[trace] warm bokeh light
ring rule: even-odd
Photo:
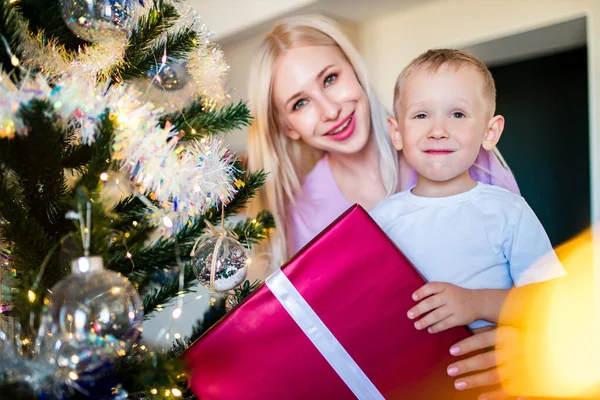
[[[522,344],[524,352],[522,362],[505,371],[508,382],[504,387],[509,393],[532,396],[548,396],[568,398],[600,398],[600,369],[598,365],[600,358],[600,312],[598,279],[600,275],[600,237],[590,229],[579,236],[555,249],[569,276],[548,283],[512,290],[504,309],[500,322],[511,325],[517,324],[523,327]]]

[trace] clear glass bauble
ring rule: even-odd
[[[123,356],[140,336],[143,315],[141,299],[133,285],[121,275],[104,269],[101,257],[81,257],[73,262],[72,274],[55,285],[43,303],[48,308],[42,317],[38,336],[41,340],[41,353],[54,364],[80,372],[92,370],[103,364],[114,362],[119,356]]]
[[[63,18],[66,24],[75,35],[89,42],[100,43],[122,42],[126,40],[132,32],[134,19],[134,0],[61,0],[62,12]]]
[[[213,236],[203,241],[196,249],[193,255],[193,267],[198,280],[202,285],[217,293],[223,293],[233,289],[246,280],[250,258],[248,251],[243,245],[233,238],[226,236],[222,237],[218,236]],[[213,263],[213,257],[215,257],[215,249],[218,245],[214,267],[215,265],[214,287],[211,287],[211,270]]]
[[[147,72],[148,79],[151,79],[152,84],[158,88],[168,91],[176,91],[184,88],[188,83],[190,78],[186,68],[187,62],[180,63],[174,62],[163,65],[159,65]]]

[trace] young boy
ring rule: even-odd
[[[504,117],[495,115],[495,85],[490,72],[481,61],[462,51],[442,49],[428,51],[411,62],[401,73],[396,84],[394,100],[395,118],[389,118],[388,126],[395,149],[401,150],[406,161],[418,174],[417,184],[411,189],[391,196],[380,203],[372,210],[371,215],[429,282],[413,295],[414,301],[421,301],[407,313],[410,319],[419,319],[414,323],[417,329],[427,329],[432,333],[467,323],[473,330],[497,322],[504,299],[509,288],[543,281],[566,275],[540,222],[523,198],[502,188],[475,182],[467,170],[474,164],[481,147],[491,152],[500,138],[504,125]]]

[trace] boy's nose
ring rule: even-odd
[[[449,136],[448,132],[442,124],[437,124],[429,131],[428,138],[436,140],[441,139],[447,139]]]

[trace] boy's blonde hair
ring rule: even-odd
[[[474,56],[464,51],[451,49],[432,49],[422,54],[410,62],[401,72],[396,82],[394,94],[394,112],[398,109],[401,97],[402,84],[411,74],[417,71],[424,70],[434,73],[444,65],[449,65],[457,67],[468,66],[474,67],[480,74],[483,79],[483,94],[488,106],[488,110],[493,116],[496,106],[496,89],[494,80],[491,73],[485,64],[480,60]]]
[[[322,155],[322,152],[308,146],[301,140],[292,140],[285,135],[277,116],[272,97],[272,83],[275,70],[274,66],[278,57],[290,49],[307,46],[331,46],[340,50],[352,66],[361,85],[365,91],[369,101],[371,120],[371,129],[380,154],[380,169],[387,194],[395,193],[398,185],[398,156],[387,133],[386,126],[387,114],[373,92],[368,81],[366,66],[358,52],[334,22],[323,16],[292,16],[279,22],[265,37],[256,52],[250,68],[249,93],[253,119],[248,135],[249,169],[254,171],[262,170],[268,174],[266,183],[256,197],[250,202],[249,211],[254,214],[261,210],[267,209],[272,212],[277,226],[268,243],[253,247],[271,256],[269,269],[278,267],[289,257],[288,250],[286,223],[289,216],[289,206],[294,204],[294,197],[301,194],[301,183],[305,174]]]

